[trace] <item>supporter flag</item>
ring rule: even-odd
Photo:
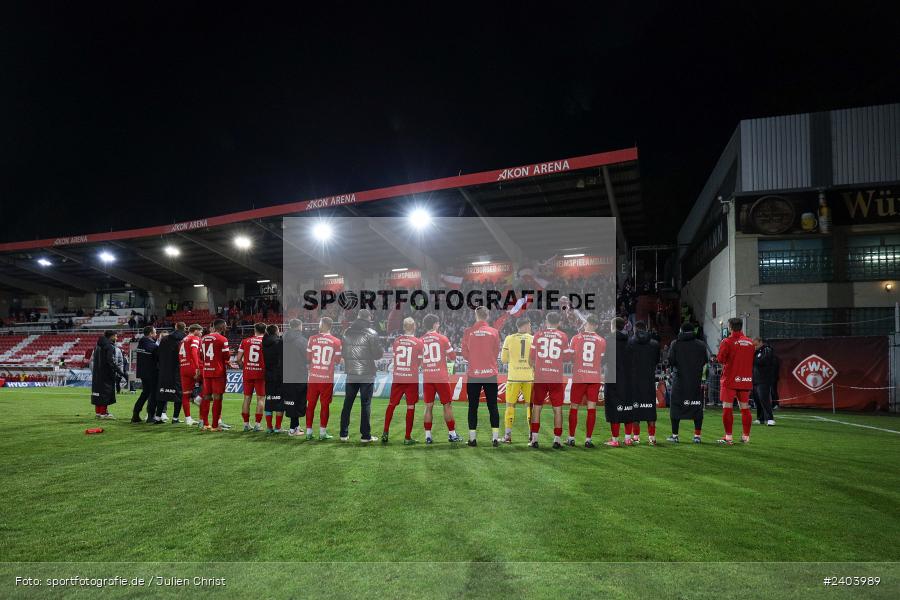
[[[462,276],[457,276],[446,274],[440,274],[440,281],[442,285],[450,289],[459,290],[461,287],[463,280]]]
[[[532,302],[532,298],[529,295],[518,299],[515,305],[511,307],[495,320],[492,326],[499,331],[510,317],[516,317],[524,315],[528,305]]]
[[[519,271],[519,277],[530,286],[532,286],[537,290],[544,290],[549,285],[549,281],[540,277],[537,271],[531,268],[524,268]]]

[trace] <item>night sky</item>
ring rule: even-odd
[[[391,10],[376,2],[367,14],[351,3],[331,2],[328,12],[313,12],[304,4],[282,12],[254,2],[228,11],[219,4],[126,2],[101,9],[98,4],[25,2],[5,7],[0,24],[0,133],[0,239],[7,241],[160,224],[325,195],[578,155],[638,145],[646,205],[669,223],[657,241],[670,242],[739,119],[899,101],[897,14],[865,2],[790,8],[753,6],[685,9],[682,2],[646,3],[640,8],[575,8],[570,3],[506,4],[504,9],[453,3],[416,4]]]

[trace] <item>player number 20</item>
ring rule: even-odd
[[[423,358],[425,362],[437,362],[440,358],[441,353],[440,348],[440,344],[437,342],[430,342],[424,346]]]

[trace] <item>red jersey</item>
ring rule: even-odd
[[[226,376],[227,366],[230,359],[230,352],[227,337],[215,332],[205,335],[201,340],[201,344],[203,367],[203,374],[205,378],[218,378]]]
[[[393,383],[418,383],[418,378],[419,368],[422,363],[423,355],[423,344],[421,340],[411,335],[404,334],[396,338],[392,344],[393,360]]]
[[[540,331],[533,337],[531,352],[531,359],[534,366],[534,382],[558,383],[563,381],[563,363],[569,359],[568,338],[566,334],[558,329],[545,329]]]
[[[497,360],[501,345],[498,331],[482,320],[465,330],[462,341],[462,355],[469,362],[468,375],[477,378],[496,377],[498,373]]]
[[[182,341],[179,347],[179,358],[180,374],[186,376],[193,377],[202,367],[200,355],[200,337],[193,335],[188,335]]]
[[[340,340],[331,334],[319,333],[309,337],[307,348],[308,382],[334,382],[334,367],[341,359],[341,352],[342,344]]]
[[[752,376],[755,348],[751,339],[745,336],[742,332],[738,331],[721,341],[718,352],[717,359],[723,366],[721,378],[721,385],[734,390],[747,390],[752,389]]]
[[[422,366],[424,381],[432,383],[449,383],[449,376],[447,365],[448,360],[455,360],[456,352],[452,347],[447,337],[435,331],[428,333],[421,338],[423,346],[423,361]]]
[[[571,359],[573,363],[573,383],[600,383],[602,359],[606,349],[606,339],[594,332],[581,332],[573,337],[569,345]]]
[[[264,378],[265,368],[265,364],[262,349],[262,335],[255,335],[241,340],[240,351],[242,351],[243,371],[243,380]]]

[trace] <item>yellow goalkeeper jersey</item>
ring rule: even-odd
[[[534,378],[533,369],[529,364],[529,356],[531,351],[533,336],[527,333],[520,333],[516,332],[507,336],[504,342],[502,349],[501,359],[503,363],[508,364],[508,381],[533,381]]]

